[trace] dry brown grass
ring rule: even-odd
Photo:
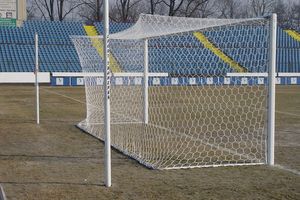
[[[3,187],[8,199],[160,199],[300,199],[300,176],[281,169],[264,166],[232,167],[209,168],[180,170],[150,170],[140,165],[135,161],[113,150],[112,159],[112,167],[113,185],[109,190],[103,186],[103,144],[94,138],[78,130],[74,125],[85,117],[84,93],[84,89],[80,87],[72,88],[57,87],[53,88],[44,86],[41,90],[41,126],[35,125],[34,116],[34,90],[33,86],[9,85],[0,85],[0,183]],[[300,87],[282,86],[277,88],[277,102],[276,129],[276,163],[300,171]],[[78,102],[66,97],[54,94],[51,92],[59,93],[78,100]]]

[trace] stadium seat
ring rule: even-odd
[[[34,37],[35,33],[39,33],[39,53],[40,71],[45,72],[81,72],[80,62],[70,37],[72,35],[85,35],[85,31],[82,23],[76,22],[25,21],[22,27],[0,27],[0,72],[29,72],[34,70]],[[195,38],[192,33],[180,37],[180,41],[176,43],[177,47],[169,48],[165,47],[157,48],[151,48],[158,44],[164,43],[168,46],[172,45],[172,37],[157,39],[151,39],[149,42],[149,68],[150,72],[167,72],[171,74],[179,70],[184,74],[209,73],[222,73],[234,70],[226,63],[211,51],[205,48],[182,48],[187,44],[193,46],[204,47],[202,43]],[[228,29],[208,30],[203,33],[208,39],[212,43],[217,47],[225,54],[241,65],[247,68],[249,72],[259,70],[264,71],[262,64],[266,58],[261,56],[268,45],[268,41],[257,42],[252,45],[250,41],[261,40],[267,32],[261,27],[251,27],[242,29],[237,26]],[[284,30],[279,27],[277,33],[278,33],[277,44],[277,72],[300,72],[300,42],[289,36]],[[123,71],[142,71],[144,67],[139,65],[131,66],[120,57],[127,49],[116,49],[112,48],[112,52],[119,61]],[[110,23],[110,32],[115,33],[129,28],[134,24],[126,23]],[[103,27],[102,23],[94,23],[99,34],[103,34]],[[196,59],[198,54],[199,57],[204,54],[203,59]],[[179,61],[175,61],[177,56],[183,58]],[[171,60],[170,55],[175,55]],[[195,62],[186,62],[192,60]]]

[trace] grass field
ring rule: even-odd
[[[103,186],[103,143],[77,129],[74,125],[85,118],[85,101],[84,88],[78,87],[71,88],[42,86],[41,91],[41,125],[35,125],[34,98],[34,86],[0,85],[0,183],[3,187],[8,199],[300,199],[300,86],[277,86],[276,121],[276,149],[275,161],[278,167],[255,166],[207,168],[180,170],[150,170],[142,166],[135,161],[115,151],[112,154],[112,176],[113,186],[109,190]]]

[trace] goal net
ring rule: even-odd
[[[113,147],[148,167],[158,169],[167,169],[217,166],[238,165],[249,165],[266,163],[266,135],[267,113],[269,53],[270,33],[269,20],[261,18],[257,19],[201,19],[148,15],[141,15],[136,24],[124,31],[111,35],[109,40],[111,81],[110,97],[111,105],[111,142]],[[102,37],[74,36],[72,38],[79,56],[85,81],[86,101],[86,119],[79,123],[78,127],[104,141],[104,82],[103,46]]]

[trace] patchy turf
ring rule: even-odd
[[[41,125],[35,125],[34,114],[34,90],[33,86],[9,85],[0,85],[0,183],[3,187],[8,199],[160,199],[300,199],[300,176],[282,169],[263,166],[207,168],[182,170],[150,170],[140,165],[135,161],[114,151],[112,153],[112,165],[113,185],[109,190],[103,186],[103,143],[77,129],[74,125],[85,117],[84,88],[42,87],[41,92]],[[280,86],[277,91],[276,140],[276,163],[300,172],[300,87]],[[57,95],[53,93],[58,93],[66,96]]]

